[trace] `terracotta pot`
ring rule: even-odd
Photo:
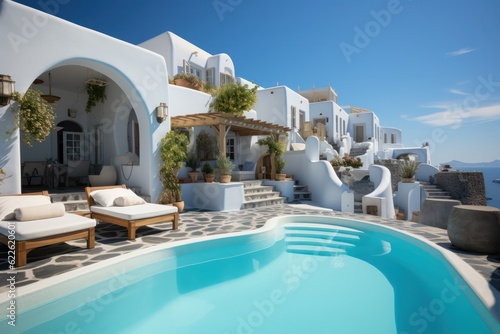
[[[214,182],[215,178],[215,174],[204,174],[205,180],[205,182],[211,183]]]
[[[178,212],[181,213],[184,209],[185,204],[184,201],[179,201],[181,202],[176,202],[172,204],[174,206],[178,208]]]
[[[284,181],[286,178],[286,174],[275,174],[275,180],[280,181]]]
[[[198,84],[190,82],[184,79],[175,79],[175,85],[176,85],[192,89],[197,90],[201,90],[202,88],[202,86]]]
[[[415,178],[403,178],[400,180],[404,183],[412,183],[416,182]]]
[[[220,183],[230,183],[231,181],[231,175],[220,175]]]
[[[198,178],[198,173],[197,171],[193,171],[188,173],[190,177],[192,183],[193,182],[197,182]]]

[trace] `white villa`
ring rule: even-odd
[[[1,194],[20,193],[26,180],[22,172],[23,164],[27,162],[55,160],[63,166],[74,160],[87,162],[87,172],[94,175],[98,166],[114,166],[118,183],[140,188],[141,193],[156,201],[161,192],[159,177],[159,142],[171,128],[171,117],[210,113],[212,95],[168,83],[177,73],[191,73],[216,86],[232,82],[254,85],[249,80],[236,77],[235,66],[229,55],[223,53],[212,55],[171,32],[164,33],[138,45],[132,45],[11,1],[3,1],[0,13],[0,73],[10,76],[15,82],[15,90],[23,94],[31,87],[61,98],[54,106],[56,114],[56,127],[45,141],[29,147],[21,139],[19,131],[10,136],[4,134],[13,128],[13,102],[0,106],[0,165],[8,175],[0,187]],[[378,159],[395,159],[403,155],[414,154],[420,162],[431,165],[429,146],[409,148],[402,147],[402,130],[382,126],[381,121],[373,111],[354,107],[342,107],[338,105],[338,96],[331,87],[296,92],[284,86],[262,88],[257,91],[258,101],[254,108],[245,113],[246,118],[289,129],[285,172],[308,186],[313,202],[317,205],[343,211],[354,212],[354,193],[340,179],[327,160],[337,154],[359,156],[364,163],[362,167],[374,182],[376,190],[362,205],[376,205],[381,216],[394,217],[394,205],[388,168],[373,164]],[[243,136],[235,127],[227,126],[226,149],[238,166],[248,162],[256,163],[264,151],[256,143],[261,136]],[[105,85],[107,98],[104,103],[100,103],[89,112],[85,111],[87,99],[86,85],[89,82]],[[237,209],[241,206],[243,185],[236,181],[223,189],[233,201],[228,207],[222,206],[216,209]],[[187,203],[194,205],[191,197],[198,190],[185,188],[182,193]],[[325,127],[325,139],[310,135],[320,124]]]

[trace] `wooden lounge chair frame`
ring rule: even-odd
[[[85,190],[89,208],[91,212],[91,218],[96,219],[113,224],[121,226],[127,228],[128,232],[128,239],[133,241],[136,237],[136,233],[137,229],[144,226],[153,224],[158,223],[162,223],[172,221],[173,226],[173,230],[177,230],[179,222],[179,214],[178,212],[171,214],[164,215],[141,219],[133,220],[129,220],[94,212],[92,212],[91,207],[96,204],[92,197],[90,195],[91,192],[97,190],[103,190],[115,188],[122,188],[126,189],[126,185],[122,184],[123,185],[106,186],[90,187],[86,187]]]
[[[95,227],[86,229],[39,238],[27,240],[15,240],[15,266],[18,267],[23,266],[27,264],[27,254],[33,249],[49,245],[61,243],[68,241],[80,239],[85,239],[87,242],[87,248],[91,249],[95,247]],[[40,195],[49,196],[48,191],[40,191],[42,192],[37,192],[14,195],[3,195],[6,196]],[[0,241],[9,247],[9,240],[7,236],[0,234]]]

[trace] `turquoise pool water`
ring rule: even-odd
[[[89,286],[21,314],[18,322],[28,318],[40,323],[26,332],[29,333],[284,333],[494,333],[500,328],[489,312],[450,264],[440,259],[435,252],[392,231],[386,233],[383,228],[363,227],[359,222],[352,228],[353,222],[346,220],[303,217],[297,221],[288,219],[267,232],[205,241],[200,243],[183,245],[165,253],[162,261],[141,261],[143,266],[124,272],[119,271],[106,281]],[[58,315],[51,320],[47,319],[54,309],[59,309]],[[64,310],[64,304],[79,306]]]

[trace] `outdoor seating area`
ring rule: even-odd
[[[48,192],[43,192],[20,195],[12,195],[0,196],[0,241],[15,251],[15,267],[27,265],[27,254],[34,249],[45,246],[78,239],[86,239],[88,249],[94,248],[95,242],[94,232],[96,224],[96,220],[70,213],[66,213],[63,203],[51,203]],[[14,260],[8,263],[13,266]]]
[[[28,190],[35,190],[38,188],[48,189],[59,188],[68,188],[82,185],[86,186],[90,185],[94,186],[115,185],[117,180],[117,173],[114,165],[106,165],[104,166],[91,164],[90,160],[68,160],[66,164],[55,162],[50,160],[46,161],[26,161],[21,164],[22,187]]]
[[[136,237],[136,232],[138,228],[148,225],[167,222],[172,222],[173,230],[178,230],[179,215],[177,207],[168,205],[147,203],[124,185],[111,186],[91,187],[85,188],[91,218],[125,227],[128,231],[128,239],[133,241]]]

